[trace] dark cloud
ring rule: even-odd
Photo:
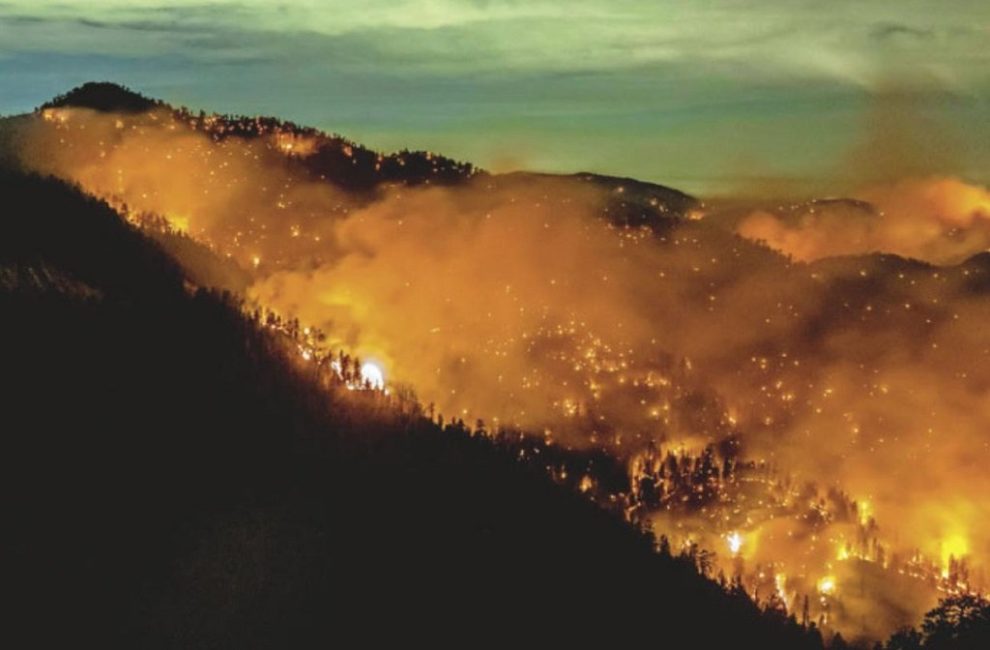
[[[921,28],[898,23],[883,23],[873,27],[870,31],[870,36],[879,41],[885,41],[901,37],[916,39],[932,39],[936,34],[934,30],[929,28]]]
[[[12,24],[37,24],[49,22],[49,19],[38,16],[15,14],[17,15],[10,15],[3,17],[3,21]],[[0,4],[0,10],[4,10],[11,5]]]
[[[172,33],[180,35],[192,33],[216,33],[218,29],[206,25],[188,24],[176,20],[172,21],[129,21],[113,22],[81,18],[75,21],[82,26],[98,29]]]

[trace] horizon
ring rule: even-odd
[[[522,169],[561,173],[587,171],[654,182],[704,196],[751,192],[768,184],[805,194],[848,190],[860,177],[847,166],[876,128],[879,113],[906,132],[925,131],[927,139],[917,151],[923,173],[952,174],[980,184],[990,180],[990,125],[984,118],[990,98],[990,57],[982,46],[990,25],[990,10],[978,2],[959,3],[932,16],[923,3],[876,2],[848,20],[841,2],[822,15],[809,3],[751,5],[742,21],[729,2],[685,6],[628,2],[607,9],[594,1],[576,5],[462,2],[378,3],[361,11],[302,2],[269,7],[258,2],[179,3],[172,6],[107,0],[75,7],[53,2],[0,4],[0,68],[8,81],[0,114],[21,113],[86,81],[109,80],[170,103],[211,112],[274,116],[342,135],[376,150],[428,149],[496,172]]]

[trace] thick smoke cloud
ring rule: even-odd
[[[811,261],[827,257],[883,252],[940,264],[958,263],[975,254],[990,249],[990,190],[946,176],[908,180],[866,188],[854,194],[857,201],[831,201],[797,205],[779,212],[757,211],[741,221],[737,230],[741,236],[762,242],[796,260]]]

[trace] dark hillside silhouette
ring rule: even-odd
[[[886,650],[981,650],[990,646],[990,603],[984,598],[968,594],[946,597],[939,605],[926,614],[919,630],[907,629],[894,633],[882,648]]]
[[[118,112],[133,113],[140,112],[163,106],[163,103],[149,98],[121,85],[109,82],[88,82],[80,86],[54,98],[42,105],[40,109],[70,107],[85,108],[105,112]]]
[[[5,209],[0,224],[0,357],[5,371],[2,479],[4,530],[2,559],[9,647],[313,647],[317,645],[370,645],[385,640],[453,642],[466,647],[499,640],[521,647],[550,640],[555,647],[594,635],[615,644],[637,642],[664,647],[821,648],[820,637],[775,610],[764,613],[739,589],[728,591],[697,574],[694,559],[655,552],[653,539],[517,460],[512,450],[458,426],[439,427],[413,410],[400,411],[377,393],[322,389],[284,354],[277,340],[227,296],[192,289],[166,253],[104,206],[53,180],[4,174],[0,180]]]
[[[657,231],[665,230],[701,207],[699,201],[691,196],[673,188],[625,177],[618,177],[586,172],[562,175],[528,172],[515,172],[495,176],[495,180],[540,179],[563,177],[595,186],[606,193],[606,215],[611,222],[621,226],[638,227],[645,226]]]

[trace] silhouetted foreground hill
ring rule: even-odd
[[[662,647],[819,648],[821,639],[778,614],[762,614],[743,593],[729,594],[697,574],[691,562],[654,552],[652,539],[514,460],[511,451],[457,428],[442,429],[413,412],[402,413],[377,394],[320,389],[282,353],[276,338],[223,296],[193,290],[167,254],[104,206],[55,181],[2,173],[0,187],[5,209],[0,222],[0,351],[5,379],[2,394],[3,587],[6,599],[5,647],[114,647],[143,648],[368,646],[387,639],[475,646],[501,641],[518,647],[602,637],[611,646],[636,641]]]

